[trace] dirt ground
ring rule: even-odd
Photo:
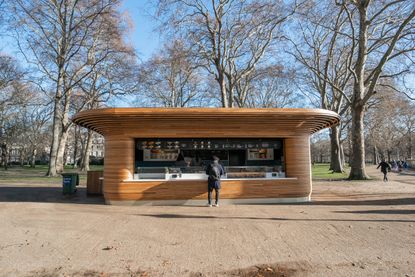
[[[335,181],[313,181],[313,203],[302,204],[254,205],[226,205],[216,208],[193,206],[114,206],[104,205],[100,197],[85,197],[85,188],[81,187],[75,196],[62,196],[60,186],[34,183],[30,185],[9,181],[0,183],[0,276],[236,276],[415,276],[415,171],[404,174],[390,174],[390,182],[385,183],[380,180],[381,174],[370,166],[367,172],[378,179],[363,182]]]

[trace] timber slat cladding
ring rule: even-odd
[[[203,108],[110,108],[108,109],[99,109],[80,112],[72,119],[75,123],[94,130],[104,135],[127,134],[137,137],[147,137],[151,134],[162,137],[183,136],[189,137],[193,136],[216,137],[220,136],[233,137],[246,137],[255,136],[257,132],[263,132],[262,137],[281,136],[292,136],[299,133],[310,134],[339,122],[339,116],[334,112],[318,109],[249,109]],[[191,129],[193,134],[188,134]]]
[[[88,171],[87,174],[87,194],[94,194],[101,195],[102,193],[102,180],[99,179],[104,176],[102,171]]]
[[[72,119],[75,123],[101,133],[105,138],[105,155],[103,193],[105,198],[110,201],[129,200],[168,200],[207,199],[207,180],[143,181],[133,181],[135,152],[135,139],[140,138],[280,138],[284,139],[284,153],[286,176],[297,179],[241,180],[233,180],[227,179],[222,181],[221,198],[277,198],[306,197],[311,194],[311,168],[309,135],[322,129],[338,124],[339,116],[331,111],[315,109],[235,109],[213,108],[111,108],[85,111],[79,113]]]
[[[175,199],[179,200],[188,199],[207,199],[207,185],[206,181],[191,181],[189,180],[168,182],[164,181],[138,182],[124,182],[119,185],[124,189],[120,190],[116,185],[114,188],[106,188],[104,192],[106,199],[115,200],[168,200]],[[309,186],[297,184],[297,180],[282,180],[222,180],[221,198],[229,199],[244,198],[267,198],[290,197],[306,197],[310,194]]]
[[[290,138],[285,139],[284,143],[285,149],[285,156],[286,176],[291,177],[298,177],[298,184],[304,185],[308,187],[311,194],[311,164],[310,151],[309,140],[308,135],[304,137],[300,137]]]
[[[134,168],[134,151],[135,147],[133,139],[123,138],[115,138],[107,137],[105,141],[105,151],[104,174],[104,181],[103,185],[104,197],[107,187],[118,187],[122,180],[128,180],[133,178]],[[121,194],[122,190],[122,186],[118,190]]]

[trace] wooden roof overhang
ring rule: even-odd
[[[71,120],[79,125],[95,131],[105,136],[118,135],[124,135],[130,137],[196,137],[265,137],[309,135],[325,128],[338,124],[340,120],[339,115],[331,111],[320,109],[264,108],[260,109],[238,108],[106,108],[83,111],[78,113]]]

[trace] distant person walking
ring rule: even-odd
[[[386,162],[384,161],[386,160],[382,159],[381,164],[380,162],[377,168],[377,170],[380,166],[381,167],[381,171],[384,175],[383,181],[388,181],[387,175],[388,171],[392,170],[391,169],[390,165]]]
[[[219,207],[219,198],[221,186],[220,180],[222,175],[226,175],[224,169],[220,163],[219,165],[219,158],[213,155],[211,163],[208,166],[206,170],[206,174],[208,175],[208,207],[212,207],[212,193],[214,189],[215,191],[215,203],[213,206],[218,207]]]

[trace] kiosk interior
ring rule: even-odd
[[[176,138],[164,139],[151,138],[153,139],[136,139],[135,162],[136,173],[133,179],[164,179],[168,180],[173,179],[206,179],[205,168],[211,160],[213,156],[217,156],[224,167],[226,174],[223,178],[280,178],[285,177],[283,147],[283,139],[216,139],[212,138],[200,139],[180,139]]]

